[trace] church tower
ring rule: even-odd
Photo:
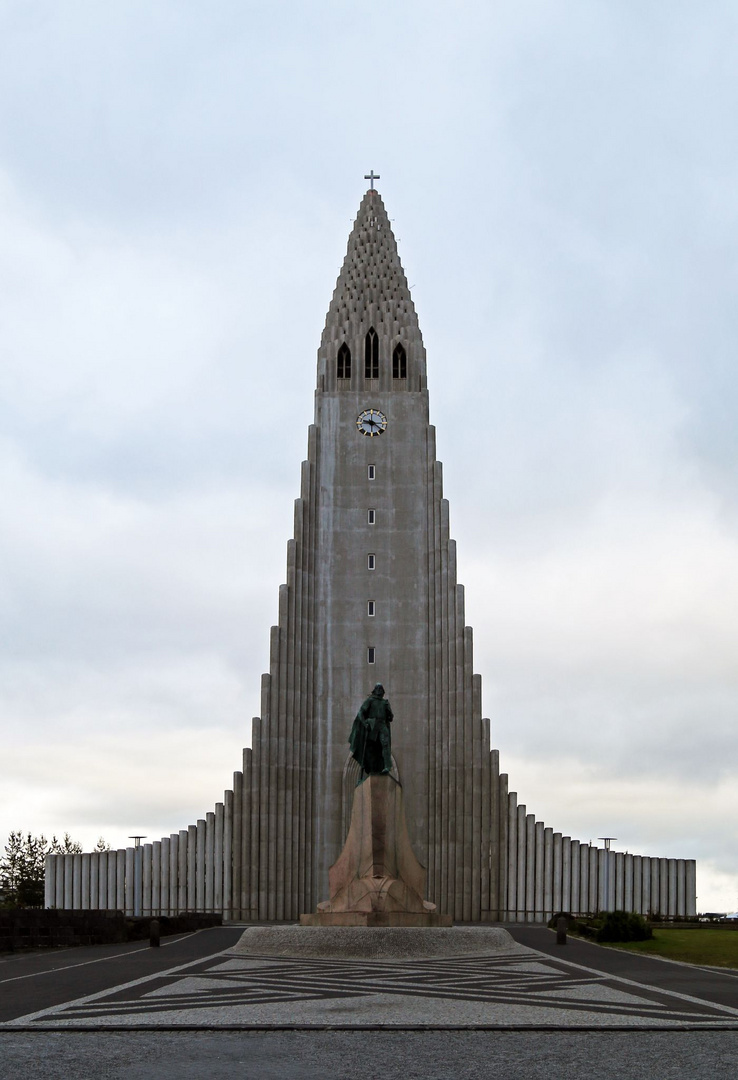
[[[457,582],[455,549],[429,415],[425,351],[418,321],[387,214],[371,177],[352,231],[319,348],[315,410],[287,554],[287,582],[280,588],[278,625],[271,629],[269,672],[262,677],[261,715],[252,722],[252,744],[224,799],[194,825],[140,847],[46,858],[46,905],[61,908],[116,908],[138,916],[193,911],[218,912],[233,920],[296,920],[328,896],[328,869],[340,853],[348,830],[358,766],[349,755],[348,737],[357,708],[377,682],[382,682],[393,707],[393,774],[402,784],[411,844],[427,871],[428,899],[457,921],[541,921],[559,910],[586,913],[610,908],[688,916],[696,911],[695,861],[613,853],[562,835],[535,818],[508,788],[482,712],[481,678],[473,673],[472,632],[465,624],[463,587]]]
[[[417,317],[385,207],[377,190],[369,189],[362,200],[330,306],[319,351],[315,412],[288,561],[289,567],[263,700],[258,754],[273,756],[276,741],[277,792],[285,783],[285,810],[278,808],[263,839],[270,853],[292,852],[293,876],[273,910],[288,917],[311,909],[325,891],[328,868],[342,849],[358,770],[348,753],[348,734],[357,708],[376,682],[382,682],[394,709],[393,744],[396,769],[404,790],[412,844],[428,871],[430,899],[457,919],[479,919],[489,905],[490,760],[488,730],[481,716],[481,684],[472,673],[471,629],[465,627],[463,589],[456,582],[455,548],[448,531],[448,513],[429,415],[425,352]],[[260,916],[267,917],[272,875],[260,864]],[[308,847],[299,843],[298,805],[311,818],[312,834]],[[302,860],[311,886],[300,889]],[[304,768],[301,731],[310,744]]]

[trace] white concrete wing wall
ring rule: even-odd
[[[607,910],[617,910],[669,917],[690,917],[696,914],[696,860],[659,858],[605,850],[562,835],[535,818],[523,804],[518,804],[516,792],[505,793],[507,777],[501,777],[501,801],[506,803],[507,833],[505,868],[506,889],[500,889],[500,919],[513,922],[546,922],[554,913],[593,914]]]
[[[186,912],[208,912],[222,914],[225,920],[249,918],[250,912],[241,908],[243,892],[242,870],[243,810],[241,803],[243,773],[234,773],[234,790],[225,792],[224,800],[195,824],[154,842],[115,851],[98,851],[81,854],[48,855],[45,864],[45,907],[80,910],[118,910],[133,916],[168,916]],[[248,761],[251,750],[244,750],[244,759]]]
[[[688,917],[696,915],[696,864],[694,860],[660,858],[617,852],[606,853],[603,849],[562,835],[535,818],[508,788],[508,775],[500,774],[498,751],[491,751],[483,785],[492,813],[476,832],[486,853],[489,872],[482,875],[482,921],[541,922],[560,911],[590,915],[605,910],[622,910],[668,917]],[[244,750],[244,771],[234,774],[234,788],[199,822],[154,842],[115,851],[47,856],[45,872],[45,904],[48,908],[118,910],[134,916],[161,916],[189,912],[218,913],[226,920],[258,920],[258,860],[251,855],[258,847],[258,813],[252,815],[252,806],[259,803],[259,776],[252,788],[251,749]]]

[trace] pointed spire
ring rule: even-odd
[[[399,340],[424,357],[421,334],[415,309],[397,250],[397,245],[381,196],[371,187],[363,197],[348,243],[347,252],[330,305],[321,344],[322,354],[346,341],[354,353],[359,354],[359,344],[372,326],[377,331],[385,352]]]

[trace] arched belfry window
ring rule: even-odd
[[[406,352],[402,344],[398,343],[394,348],[392,362],[392,373],[394,379],[407,379],[407,361]]]
[[[368,332],[365,339],[365,379],[379,379],[379,340],[375,330],[372,326]]]
[[[340,347],[337,354],[337,379],[351,379],[351,353],[345,341]]]

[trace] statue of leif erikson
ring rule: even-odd
[[[354,721],[349,740],[352,755],[362,769],[362,774],[390,774],[392,767],[391,742],[390,725],[393,719],[393,713],[389,702],[384,696],[384,688],[379,682],[361,706]]]

